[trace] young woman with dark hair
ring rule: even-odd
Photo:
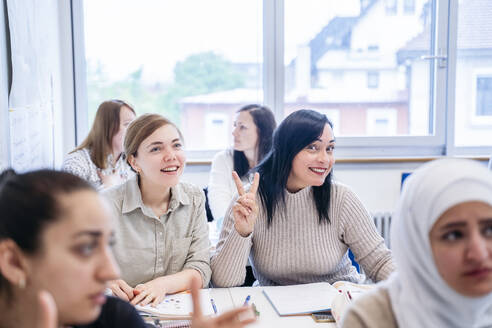
[[[12,170],[6,170],[0,176],[0,209],[2,216],[0,223],[0,327],[39,328],[73,327],[100,328],[118,327],[139,328],[147,327],[134,308],[128,303],[117,298],[104,296],[104,291],[109,281],[118,278],[118,270],[111,251],[114,239],[113,222],[109,209],[103,200],[89,183],[69,173],[47,170],[35,171],[18,175]],[[193,328],[239,328],[255,319],[239,322],[237,315],[249,309],[244,307],[213,318],[204,318],[198,308],[193,315]],[[192,285],[192,293],[195,307],[199,305],[197,291],[201,282],[196,279]]]
[[[99,189],[110,187],[122,183],[129,177],[133,175],[123,153],[123,142],[127,128],[136,115],[134,109],[127,103],[121,100],[114,99],[102,102],[98,109],[91,129],[85,140],[76,148],[68,154],[63,163],[62,169],[78,176],[90,182]]]
[[[221,287],[242,285],[245,275],[245,267],[249,257],[255,275],[260,285],[285,285],[325,281],[330,282],[341,280],[360,282],[364,279],[352,265],[348,255],[349,247],[368,276],[374,281],[385,280],[394,269],[390,251],[386,247],[382,238],[377,232],[371,217],[358,198],[347,186],[332,180],[335,140],[331,123],[326,116],[311,110],[299,110],[288,116],[274,132],[272,150],[256,168],[257,176],[249,192],[244,192],[238,176],[233,174],[240,196],[232,201],[231,210],[227,213],[216,252],[211,259],[213,284]]]
[[[232,170],[236,171],[240,178],[244,183],[248,183],[249,171],[259,163],[267,154],[271,150],[273,130],[277,127],[274,116],[270,109],[265,106],[254,104],[243,106],[238,110],[236,116],[233,129],[234,145],[233,149],[229,149],[218,153],[212,161],[211,169],[208,187],[208,196],[210,208],[214,218],[220,221],[224,216],[226,211],[236,191],[234,183],[231,179]]]

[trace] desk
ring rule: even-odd
[[[242,306],[246,297],[249,295],[251,296],[250,303],[254,303],[257,309],[260,313],[256,323],[247,327],[256,328],[273,328],[280,327],[284,328],[299,327],[307,328],[311,327],[322,328],[332,328],[336,327],[336,323],[317,323],[309,316],[296,316],[280,317],[266,298],[262,292],[263,288],[261,287],[237,287],[233,288],[216,288],[210,289],[210,293],[216,303],[219,314],[236,307]]]

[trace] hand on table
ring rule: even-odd
[[[241,180],[235,171],[232,172],[233,177],[239,196],[232,208],[232,212],[234,219],[234,226],[236,230],[242,237],[246,237],[253,232],[259,209],[256,200],[256,196],[259,184],[259,173],[255,173],[252,185],[248,192],[245,192]]]
[[[140,284],[135,287],[134,290],[135,297],[131,300],[131,304],[135,305],[139,305],[143,306],[151,303],[153,307],[156,306],[163,301],[169,289],[165,277],[159,277],[144,284]]]
[[[210,318],[202,315],[199,295],[200,281],[196,277],[192,277],[191,290],[193,305],[192,328],[241,328],[255,321],[256,318],[251,307],[247,306],[241,307],[224,313],[219,316]],[[240,317],[245,317],[248,319],[241,320]]]
[[[126,301],[130,301],[134,298],[135,294],[134,288],[128,285],[125,281],[121,279],[116,279],[118,280],[109,281],[108,286],[111,290],[114,296]]]

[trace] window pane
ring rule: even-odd
[[[456,146],[492,146],[492,36],[490,32],[492,28],[492,1],[486,0],[464,0],[459,2],[458,13],[457,50],[455,104],[455,140]]]
[[[309,108],[337,114],[339,136],[357,136],[434,135],[434,123],[430,108],[430,61],[421,59],[422,55],[430,55],[431,43],[430,33],[432,12],[432,4],[426,0],[402,1],[351,0],[343,1],[310,0],[292,1],[285,1],[285,115],[301,108]]]
[[[105,0],[101,1],[85,1],[85,32],[89,120],[91,124],[98,105],[106,99],[119,98],[130,102],[139,114],[147,112],[156,112],[168,117],[181,128],[187,150],[222,149],[231,145],[232,122],[236,110],[246,103],[263,103],[262,78],[262,0],[189,0],[173,1],[151,0]]]

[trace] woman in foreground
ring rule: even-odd
[[[342,327],[350,328],[439,327],[492,327],[492,173],[478,163],[470,160],[454,159],[442,159],[424,165],[407,179],[391,229],[391,243],[398,270],[389,280],[355,301],[342,319]]]

